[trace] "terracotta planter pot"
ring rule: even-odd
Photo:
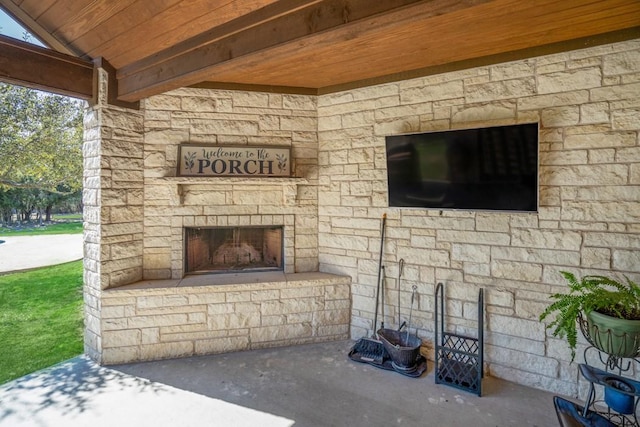
[[[601,351],[614,356],[630,358],[637,357],[640,353],[640,320],[628,320],[613,317],[593,311],[587,314],[587,322],[589,334],[591,338],[590,342]]]

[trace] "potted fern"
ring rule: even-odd
[[[615,357],[636,357],[640,352],[640,286],[625,276],[625,282],[598,275],[587,275],[579,279],[571,272],[561,271],[569,286],[569,294],[558,293],[551,296],[555,301],[548,306],[539,317],[541,322],[554,312],[556,316],[546,327],[553,328],[552,335],[566,339],[571,350],[573,362],[577,343],[577,326],[579,321],[582,332],[590,343],[600,350]]]

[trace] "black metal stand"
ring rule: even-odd
[[[620,426],[638,427],[640,424],[638,422],[637,411],[640,394],[640,382],[584,364],[580,364],[580,371],[582,375],[590,384],[588,395],[584,405],[583,416],[587,416],[588,411],[596,412],[614,424]],[[604,400],[596,400],[595,385],[604,387]]]
[[[481,389],[483,373],[484,311],[483,289],[479,290],[478,305],[478,337],[476,338],[444,331],[444,290],[442,282],[436,285],[435,324],[435,383],[448,385],[481,396]]]
[[[637,413],[640,400],[640,382],[624,376],[622,374],[631,371],[634,362],[640,364],[640,345],[638,336],[619,335],[608,329],[601,332],[596,325],[591,324],[580,314],[577,319],[582,333],[591,346],[586,348],[583,355],[585,363],[580,365],[580,373],[590,383],[588,395],[584,405],[583,416],[590,412],[595,412],[602,416],[615,425],[620,426],[640,427]],[[596,361],[598,361],[604,366],[606,370],[598,369],[588,364],[589,358],[595,351]],[[604,400],[596,399],[596,386],[603,387]],[[603,351],[603,349],[611,349],[615,354]],[[614,343],[622,343],[615,346]]]

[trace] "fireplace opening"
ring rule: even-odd
[[[283,226],[260,227],[248,226],[243,227],[185,228],[185,274],[269,271],[283,271]]]

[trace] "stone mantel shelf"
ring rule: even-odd
[[[260,177],[251,178],[241,177],[188,177],[173,176],[169,177],[163,177],[147,178],[146,181],[152,184],[166,184],[175,185],[176,195],[176,205],[184,205],[184,199],[185,187],[192,186],[221,186],[225,187],[232,186],[254,186],[258,187],[263,186],[281,186],[284,206],[289,206],[294,205],[297,197],[298,186],[308,184],[307,178],[293,177],[274,177],[270,178]]]

